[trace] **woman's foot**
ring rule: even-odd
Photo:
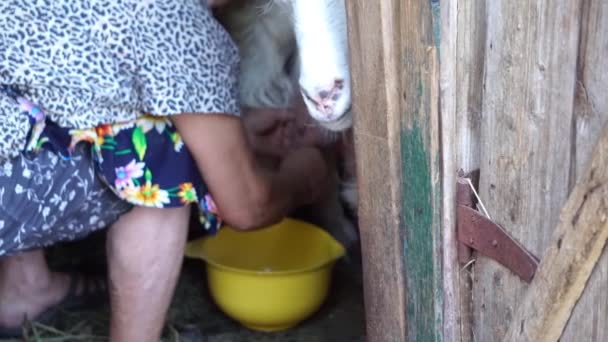
[[[49,310],[59,306],[66,308],[86,304],[89,295],[107,294],[107,286],[104,280],[71,275],[64,273],[53,272],[49,270],[42,251],[34,251],[0,259],[0,316],[0,334],[13,331],[18,331],[25,320],[37,320],[46,313],[50,314]]]

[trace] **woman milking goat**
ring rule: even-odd
[[[352,212],[356,214],[357,198],[354,165],[354,154],[350,130],[352,123],[350,110],[351,100],[345,0],[233,0],[230,4],[217,12],[220,22],[225,26],[239,49],[241,58],[240,77],[240,99],[243,106],[283,108],[304,102],[306,106],[295,106],[301,110],[295,112],[301,133],[308,127],[313,127],[321,135],[320,140],[325,143],[324,154],[328,160],[333,182],[331,190],[326,196],[309,207],[304,217],[325,228],[347,247],[354,245],[358,238],[353,222],[347,216],[342,203]],[[331,146],[334,141],[343,148],[337,154]]]
[[[212,15],[205,1],[193,0],[83,0],[37,1],[35,6],[19,0],[0,1],[0,235],[0,336],[19,337],[24,319],[43,322],[61,309],[94,303],[109,294],[111,305],[110,340],[115,341],[158,341],[181,264],[191,208],[197,211],[201,230],[213,234],[225,222],[238,229],[255,229],[278,221],[295,208],[311,204],[321,199],[329,177],[326,165],[314,139],[291,140],[287,111],[256,108],[243,109],[246,119],[241,121],[237,77],[239,57],[232,40]],[[108,283],[103,278],[50,271],[44,258],[43,248],[64,241],[78,240],[107,226]],[[265,168],[258,163],[255,155],[272,154],[279,157],[277,168]]]

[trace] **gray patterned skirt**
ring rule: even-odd
[[[82,239],[91,233],[112,224],[123,214],[130,210],[132,206],[118,198],[96,175],[90,149],[86,144],[79,144],[75,151],[71,160],[64,160],[52,152],[43,149],[32,159],[23,155],[0,164],[0,256],[12,255],[21,252],[45,247],[60,242]]]

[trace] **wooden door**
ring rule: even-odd
[[[513,338],[531,328],[523,300],[543,289],[537,280],[528,285],[503,266],[475,252],[466,266],[457,262],[455,190],[457,172],[480,170],[478,193],[493,219],[539,258],[544,273],[553,257],[561,260],[556,243],[574,248],[579,241],[559,241],[558,233],[567,231],[563,219],[573,215],[571,207],[578,203],[582,208],[590,204],[581,197],[588,182],[591,159],[602,160],[602,152],[594,153],[608,118],[608,2],[600,0],[488,0],[347,0],[351,54],[360,223],[364,264],[368,341],[500,341],[507,335]],[[565,318],[550,317],[557,308],[554,302],[538,315],[556,323],[561,341],[608,341],[608,252],[604,249],[599,260],[572,258],[568,265],[577,265],[574,280],[586,279],[579,270],[589,268],[590,277]],[[589,221],[599,225],[603,206],[598,206]],[[570,286],[559,278],[552,290]]]
[[[442,122],[452,127],[441,140],[456,142],[450,172],[480,170],[479,194],[493,220],[501,225],[548,267],[558,248],[574,248],[576,241],[561,241],[555,235],[569,215],[567,200],[576,201],[575,186],[584,187],[584,177],[608,117],[608,102],[604,94],[608,87],[608,3],[600,0],[573,1],[563,0],[519,1],[495,0],[442,1],[442,7],[441,110]],[[511,272],[489,258],[476,254],[463,270],[453,259],[446,259],[446,265],[457,271],[444,283],[454,296],[445,298],[446,308],[459,313],[446,323],[455,341],[500,341],[508,334],[508,340],[525,340],[527,325],[526,316],[535,311],[526,305],[530,295],[539,291],[541,279],[528,285]],[[548,339],[557,328],[562,341],[608,341],[608,252],[604,251],[598,262],[590,260],[574,269],[593,267],[591,276],[572,312],[568,311],[562,329],[557,322],[565,319],[554,311],[560,296],[556,294],[545,301],[554,301],[535,314],[557,326],[546,323],[540,336]],[[569,276],[551,274],[558,283]]]

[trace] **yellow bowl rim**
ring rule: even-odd
[[[220,269],[231,271],[237,273],[261,276],[280,276],[312,272],[325,267],[334,263],[341,258],[345,256],[346,251],[343,245],[327,232],[316,225],[303,221],[291,219],[286,219],[289,220],[298,221],[307,225],[324,235],[336,246],[338,250],[333,257],[318,264],[314,264],[311,266],[303,268],[291,270],[275,271],[257,271],[227,266],[217,262],[209,260],[203,252],[200,253],[200,258],[207,264]],[[215,236],[206,236],[189,242],[188,245],[192,244],[198,241],[204,245],[208,240],[213,238]],[[221,229],[233,229],[228,226],[225,226]]]

